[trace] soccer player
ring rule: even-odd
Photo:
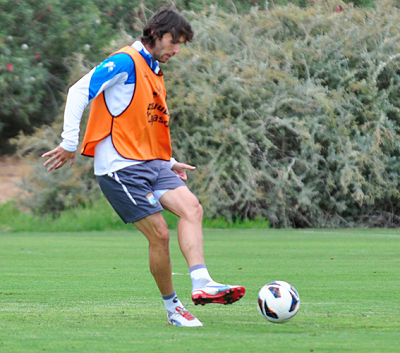
[[[240,299],[245,293],[245,287],[217,283],[209,275],[204,259],[202,225],[203,210],[198,200],[185,184],[188,170],[195,170],[194,166],[179,162],[172,158],[169,124],[170,118],[166,102],[166,93],[160,63],[166,63],[180,51],[180,46],[193,39],[193,32],[189,22],[180,14],[171,8],[162,8],[152,16],[145,26],[140,40],[115,52],[78,81],[69,89],[65,108],[62,141],[58,147],[41,155],[47,159],[44,164],[48,171],[58,169],[68,162],[73,165],[79,141],[79,126],[84,109],[92,101],[91,109],[81,149],[82,155],[94,157],[94,172],[102,191],[114,209],[125,223],[133,223],[145,236],[149,243],[149,256],[150,270],[156,282],[166,307],[168,324],[190,327],[202,326],[201,322],[187,311],[177,296],[173,286],[169,244],[169,231],[161,210],[166,209],[178,216],[178,239],[181,250],[188,264],[192,283],[192,299],[195,304],[206,304],[211,303],[230,304]]]
[[[158,63],[166,63],[179,52],[181,45],[193,39],[193,31],[188,21],[173,9],[163,8],[153,15],[144,28],[141,40],[117,51],[84,76],[69,89],[66,103],[61,145],[41,156],[49,158],[43,163],[48,171],[60,168],[67,162],[73,165],[79,141],[79,126],[84,109],[92,101],[92,105],[81,150],[82,155],[94,157],[94,171],[101,189],[112,206],[125,223],[133,223],[145,236],[149,243],[149,254],[150,270],[160,291],[166,307],[168,323],[172,325],[194,327],[203,325],[200,321],[187,311],[175,293],[172,280],[168,227],[161,213],[164,208],[179,216],[178,239],[181,250],[188,264],[192,283],[192,299],[195,304],[206,304],[211,303],[230,304],[240,299],[245,293],[245,287],[220,284],[212,280],[204,262],[202,224],[203,210],[198,200],[183,182],[187,179],[187,170],[195,170],[193,166],[172,159],[169,126],[169,119],[163,75]]]

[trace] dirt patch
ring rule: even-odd
[[[9,200],[18,196],[22,191],[18,185],[21,181],[23,177],[27,175],[32,169],[29,162],[21,160],[15,157],[1,156],[0,159],[0,203],[3,203]]]

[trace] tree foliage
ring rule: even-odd
[[[334,11],[336,2],[328,2],[305,9],[294,7],[255,11],[245,15],[229,14],[217,10],[194,16],[193,21],[197,34],[195,43],[178,56],[166,74],[173,123],[172,128],[175,148],[179,158],[185,158],[198,167],[199,172],[192,185],[211,216],[223,215],[227,218],[242,218],[267,217],[274,226],[291,226],[380,225],[400,224],[397,215],[400,211],[399,188],[400,146],[399,142],[400,34],[399,11],[386,1],[376,10],[366,10],[349,7],[340,12]]]
[[[337,8],[338,1],[317,2],[313,7],[302,8],[292,5],[281,7],[254,8],[248,13],[225,11],[213,5],[199,12],[186,12],[196,32],[194,43],[190,44],[164,68],[168,95],[168,104],[172,117],[171,127],[175,158],[197,165],[197,171],[190,174],[190,186],[204,206],[208,217],[224,217],[228,220],[266,218],[276,227],[389,226],[400,225],[399,215],[400,119],[400,71],[399,10],[393,1],[385,0],[378,7],[367,9],[355,8],[340,1],[340,12]],[[64,187],[72,177],[61,171],[53,183],[45,184],[44,169],[39,170],[27,184],[34,196],[27,202],[35,210],[40,212],[57,211],[86,201],[81,196],[93,195],[94,185],[90,170],[91,160],[77,159],[78,167],[72,170],[73,188]],[[53,147],[59,142],[62,114],[57,123],[38,132],[28,139],[22,139],[20,150],[41,152]],[[70,83],[86,71],[81,64],[91,59],[86,55],[72,65]],[[118,48],[118,42],[131,40],[123,30],[119,39],[107,47],[108,52]],[[60,200],[56,210],[49,210],[52,199]],[[58,189],[57,198],[51,188]]]
[[[99,51],[109,39],[109,25],[101,21],[99,9],[91,1],[63,0],[0,0],[0,90],[2,105],[0,109],[0,152],[4,151],[7,146],[6,141],[20,132],[31,133],[34,127],[53,121],[62,101],[59,93],[64,91],[68,75],[68,68],[64,60],[76,52],[85,52],[89,58],[94,58],[99,55]]]
[[[172,4],[181,10],[200,11],[205,7],[218,6],[228,12],[239,12],[247,11],[253,6],[263,9],[270,6],[292,3],[303,6],[313,4],[314,0],[273,1],[255,0],[240,0],[234,2],[230,0],[151,0],[147,1],[139,0],[25,0],[0,0],[0,93],[3,105],[0,109],[0,153],[8,152],[9,148],[8,140],[20,132],[31,133],[35,127],[52,122],[62,102],[62,94],[66,89],[66,82],[68,82],[68,61],[76,53],[84,53],[90,59],[96,61],[103,47],[122,29],[134,35],[138,34],[142,23],[160,6]],[[356,5],[371,6],[374,0],[355,0]]]

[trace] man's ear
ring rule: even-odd
[[[159,39],[159,38],[154,29],[152,29],[151,32],[152,37],[155,39]]]

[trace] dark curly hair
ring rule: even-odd
[[[172,35],[174,42],[178,42],[181,37],[184,37],[185,42],[192,41],[193,37],[193,31],[190,24],[184,17],[174,10],[170,8],[165,7],[156,12],[149,20],[145,26],[143,30],[143,34],[141,38],[142,43],[147,44],[151,47],[154,47],[156,38],[161,39],[165,33],[170,33]]]

